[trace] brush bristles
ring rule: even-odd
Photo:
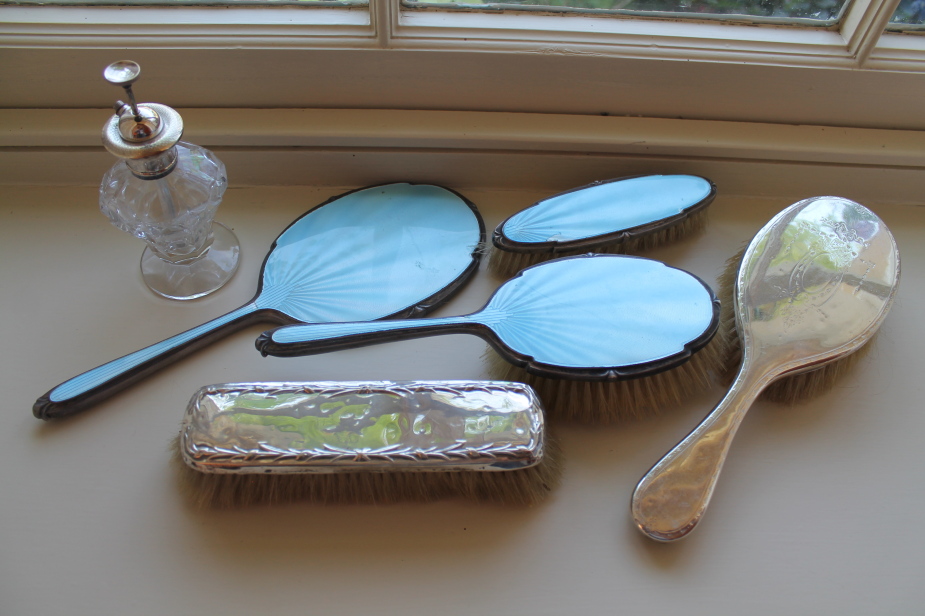
[[[781,378],[765,388],[760,397],[771,402],[793,405],[805,401],[829,391],[853,368],[870,348],[870,342],[849,355],[810,371]],[[723,362],[722,381],[729,386],[735,378],[742,360],[742,349],[736,326],[734,299],[736,278],[740,264],[744,256],[746,248],[742,248],[738,253],[727,261],[724,270],[718,278],[718,295],[721,301],[721,306],[719,330],[715,336],[725,338],[726,357]]]
[[[542,400],[548,416],[551,420],[562,420],[593,424],[604,424],[650,416],[667,407],[680,405],[692,395],[709,388],[713,383],[724,366],[722,361],[726,355],[722,340],[715,338],[682,365],[655,375],[620,381],[600,382],[539,377],[510,364],[490,349],[486,354],[490,373],[504,380],[524,382],[533,387]]]
[[[389,472],[356,472],[329,474],[306,473],[302,474],[215,474],[196,471],[182,461],[179,436],[172,443],[173,463],[181,490],[192,505],[199,508],[236,508],[260,504],[264,505],[283,504],[304,501],[321,504],[385,504],[406,501],[432,501],[456,497],[478,502],[511,505],[533,505],[543,501],[559,483],[561,473],[559,448],[554,439],[547,438],[544,459],[538,464],[529,468],[505,471]]]
[[[684,237],[703,230],[707,221],[707,209],[702,209],[680,222],[643,236],[596,247],[568,251],[521,253],[503,250],[491,245],[488,261],[488,270],[498,276],[509,278],[526,268],[551,259],[590,253],[623,254],[635,254],[651,250],[663,245],[677,241]]]
[[[741,342],[737,334],[734,296],[737,273],[746,249],[742,247],[737,254],[727,260],[723,269],[717,279],[717,295],[720,300],[720,316],[718,330],[715,336],[725,341],[724,347],[726,352],[723,362],[724,367],[720,374],[722,383],[728,386],[734,380],[741,361]]]

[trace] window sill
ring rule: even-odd
[[[922,203],[921,186],[925,180],[925,142],[918,131],[840,128],[692,120],[508,113],[338,109],[181,109],[187,128],[184,138],[215,150],[226,163],[232,185],[287,185],[354,186],[401,180],[439,183],[459,187],[562,190],[596,180],[640,173],[694,173],[712,178],[726,194],[799,198],[815,194],[837,194],[865,202]],[[76,110],[0,110],[0,165],[0,184],[95,184],[113,160],[100,146],[100,128],[110,111]]]

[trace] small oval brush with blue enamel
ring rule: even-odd
[[[679,239],[703,228],[706,222],[707,207],[715,198],[716,188],[709,179],[691,175],[643,175],[597,182],[546,198],[513,215],[500,224],[493,233],[488,269],[502,277],[510,277],[526,267],[554,258],[592,252],[603,253],[634,254]]]

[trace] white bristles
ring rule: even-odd
[[[707,210],[703,209],[680,222],[643,236],[600,246],[575,250],[520,253],[503,250],[491,245],[488,261],[488,270],[501,277],[510,278],[523,269],[551,259],[590,253],[623,254],[638,254],[675,241],[704,229],[707,221]]]
[[[724,366],[723,360],[727,355],[723,340],[717,336],[702,349],[681,365],[652,376],[608,382],[561,379],[539,377],[509,363],[490,349],[486,354],[490,372],[494,378],[523,382],[532,386],[543,401],[548,416],[552,421],[561,420],[601,424],[612,423],[651,415],[665,408],[682,404],[690,395],[709,388],[716,380]]]
[[[195,508],[234,508],[255,505],[283,504],[304,501],[321,504],[382,504],[405,501],[430,501],[456,497],[483,503],[515,505],[534,505],[545,499],[558,483],[561,475],[559,451],[554,439],[547,438],[544,458],[539,464],[528,468],[502,471],[388,472],[357,472],[326,474],[311,473],[297,474],[217,474],[200,472],[189,467],[181,459],[179,437],[172,443],[173,463],[181,490]]]

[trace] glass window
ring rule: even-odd
[[[901,0],[897,8],[890,21],[889,30],[914,29],[920,29],[925,23],[925,0]]]
[[[404,5],[411,7],[431,7],[493,10],[508,9],[609,13],[638,16],[729,20],[738,21],[762,21],[784,23],[810,23],[814,25],[827,25],[836,23],[846,6],[848,0],[504,0],[498,3],[487,0],[405,0]],[[905,0],[911,3],[922,4],[925,0]]]

